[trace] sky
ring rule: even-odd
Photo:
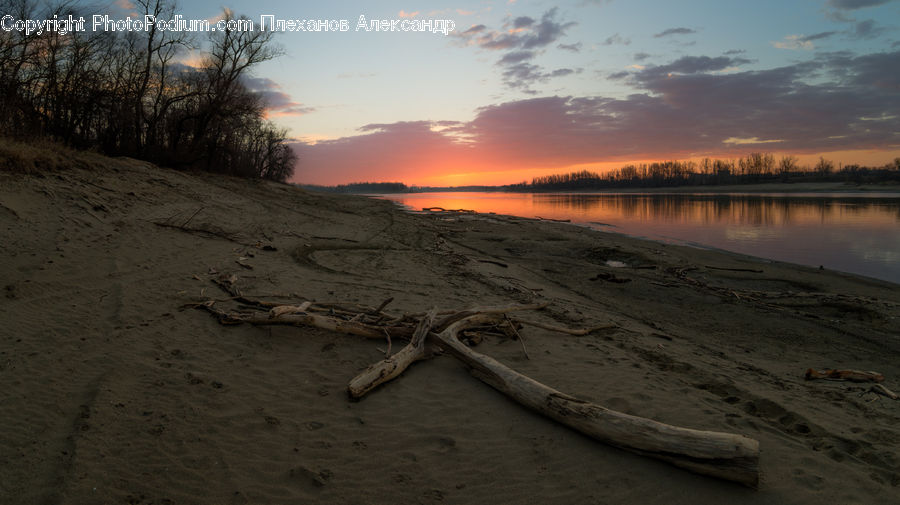
[[[284,55],[258,66],[245,84],[268,100],[268,118],[286,130],[299,157],[293,182],[328,185],[364,181],[397,181],[412,185],[507,184],[538,176],[587,169],[601,172],[630,163],[709,157],[733,158],[757,151],[798,156],[802,163],[813,164],[821,155],[838,163],[886,164],[900,154],[900,0],[831,0],[755,1],[707,0],[436,1],[344,0],[338,2],[271,0],[239,1],[184,1],[176,11],[188,19],[214,19],[225,7],[258,23],[263,14],[280,19],[348,20],[348,31],[283,32],[274,37]],[[451,20],[456,26],[451,33],[356,30],[361,14],[368,20]],[[116,0],[116,6],[128,8],[129,0]]]

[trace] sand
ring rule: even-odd
[[[181,173],[126,159],[105,161],[29,175],[0,173],[0,503],[18,504],[569,503],[899,503],[900,494],[900,402],[867,392],[868,384],[803,380],[806,368],[838,367],[881,371],[887,387],[900,392],[900,290],[897,285],[844,274],[635,239],[564,224],[486,215],[415,215],[376,199],[311,193],[285,185]],[[310,328],[223,326],[208,314],[181,306],[204,299],[225,297],[209,280],[223,272],[237,274],[245,294],[276,300],[340,301],[376,305],[390,296],[396,312],[547,300],[552,306],[531,318],[572,328],[613,323],[620,327],[577,338],[530,327],[522,331],[530,360],[517,341],[490,336],[477,349],[550,386],[610,408],[680,426],[748,435],[761,443],[761,485],[757,490],[699,475],[596,442],[525,409],[472,377],[461,363],[446,355],[415,364],[401,377],[358,402],[348,401],[345,386],[360,371],[383,357],[384,343]],[[188,231],[154,223],[183,224]]]

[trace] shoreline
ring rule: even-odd
[[[1,244],[2,266],[0,369],[9,399],[0,406],[0,501],[136,503],[390,503],[585,502],[796,504],[825,500],[891,504],[900,485],[896,454],[900,453],[900,403],[868,391],[866,384],[803,380],[806,368],[846,368],[882,372],[887,388],[900,391],[899,293],[892,283],[777,262],[761,264],[739,254],[654,242],[562,223],[488,214],[420,215],[383,200],[309,192],[279,184],[173,171],[124,158],[91,166],[25,174],[0,173],[0,226],[10,239]],[[760,441],[762,482],[757,492],[602,445],[517,405],[475,379],[449,355],[422,361],[357,403],[346,399],[347,381],[383,356],[386,343],[304,327],[222,326],[209,315],[185,306],[214,298],[218,306],[240,308],[212,284],[222,274],[235,276],[245,296],[295,303],[305,300],[379,306],[386,298],[396,313],[519,303],[550,303],[531,318],[550,325],[571,327],[616,326],[584,336],[562,335],[533,327],[521,330],[521,341],[490,335],[475,349],[551,387],[617,411],[689,428],[742,434]]]
[[[763,262],[779,262],[789,265],[793,265],[811,268],[823,268],[846,275],[852,275],[893,284],[900,284],[900,279],[896,279],[896,273],[890,270],[886,271],[888,275],[880,277],[865,273],[872,270],[872,265],[861,263],[845,262],[825,267],[811,261],[804,263],[796,258],[780,258],[728,249],[720,245],[707,244],[687,238],[670,237],[639,234],[640,230],[631,229],[632,233],[628,231],[628,223],[617,225],[589,220],[541,218],[522,215],[502,214],[486,211],[466,211],[487,216],[492,215],[514,219],[519,219],[570,224],[581,226],[604,233],[613,233],[632,238],[670,245],[677,245],[738,255],[756,259]],[[390,198],[400,194],[362,195],[370,198],[391,201],[404,211],[422,215],[429,215],[429,211],[421,210],[421,202],[415,206]],[[783,198],[798,198],[789,194],[784,194]],[[842,270],[841,265],[851,268]],[[590,195],[599,193],[584,193]],[[896,195],[900,199],[900,192]]]

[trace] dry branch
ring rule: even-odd
[[[511,312],[534,310],[539,310],[547,307],[549,303],[542,303],[538,304],[520,305],[498,306],[490,306],[473,308],[461,311],[452,312],[434,325],[434,331],[438,332],[442,331],[455,322],[468,317],[476,315],[502,315]]]
[[[870,391],[886,396],[891,399],[894,400],[900,399],[898,395],[881,384],[876,384],[870,387]]]
[[[740,435],[680,428],[655,421],[614,411],[567,395],[516,372],[493,359],[472,350],[459,341],[458,334],[467,326],[484,323],[495,319],[488,315],[477,314],[456,322],[440,333],[430,335],[442,348],[467,364],[476,377],[525,406],[600,441],[643,455],[660,459],[695,472],[737,482],[753,487],[758,485],[758,468],[759,446],[757,441]]]
[[[380,327],[318,314],[303,313],[295,314],[286,314],[270,317],[270,313],[254,313],[226,312],[216,309],[211,302],[193,305],[194,307],[205,310],[215,315],[222,324],[236,324],[247,323],[257,325],[286,325],[307,326],[374,339],[384,339],[386,330],[392,337],[409,338],[414,331],[408,327]]]
[[[858,382],[884,382],[884,377],[881,373],[870,371],[827,369],[819,371],[811,368],[806,371],[805,376],[805,380],[819,379]]]
[[[695,472],[738,482],[753,487],[758,484],[758,441],[739,435],[682,428],[618,412],[569,396],[516,372],[491,358],[471,350],[458,338],[463,330],[506,323],[515,330],[515,325],[506,314],[510,312],[543,309],[546,304],[481,307],[449,313],[439,320],[434,320],[440,312],[433,308],[412,328],[413,317],[406,316],[387,325],[378,309],[378,321],[366,324],[363,319],[375,317],[372,310],[325,315],[312,312],[321,308],[310,302],[297,306],[271,308],[258,302],[251,308],[257,312],[223,312],[214,307],[215,301],[195,305],[216,315],[223,324],[288,324],[309,326],[377,339],[396,337],[410,338],[410,343],[397,353],[369,367],[348,384],[350,397],[359,398],[376,387],[397,377],[411,364],[425,357],[428,338],[469,366],[475,376],[516,401],[565,425],[600,441],[643,455],[663,460]],[[218,284],[240,301],[243,297],[235,286],[233,277]],[[579,335],[593,330],[570,330],[528,321],[533,326]]]
[[[304,313],[310,308],[311,302],[307,301],[297,306],[285,305],[274,307],[270,310],[269,315],[270,318],[274,318],[289,314],[293,314]]]
[[[425,348],[426,336],[434,321],[437,310],[433,308],[420,322],[408,344],[402,349],[392,356],[370,366],[364,371],[351,380],[348,386],[348,392],[352,398],[359,398],[379,385],[389,381],[398,376],[414,362],[425,358]]]

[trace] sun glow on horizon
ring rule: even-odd
[[[427,169],[388,171],[377,176],[373,172],[363,176],[332,180],[328,182],[316,182],[316,184],[333,185],[361,182],[402,182],[408,186],[429,187],[494,186],[531,182],[533,178],[551,175],[560,175],[584,171],[594,172],[603,175],[611,171],[630,165],[648,165],[655,162],[672,161],[692,161],[698,164],[708,156],[693,156],[662,159],[647,159],[585,163],[555,167],[536,167],[512,169],[497,169],[488,165],[474,165],[464,170],[459,167],[464,164],[455,165],[448,162]],[[783,156],[789,155],[795,157],[800,166],[814,166],[821,157],[833,162],[837,168],[851,164],[874,167],[883,166],[891,163],[900,156],[900,150],[887,151],[877,150],[850,150],[808,154],[772,152],[777,164]],[[707,158],[734,161],[750,153],[749,149],[747,153],[712,156]],[[306,182],[299,178],[297,182]]]

